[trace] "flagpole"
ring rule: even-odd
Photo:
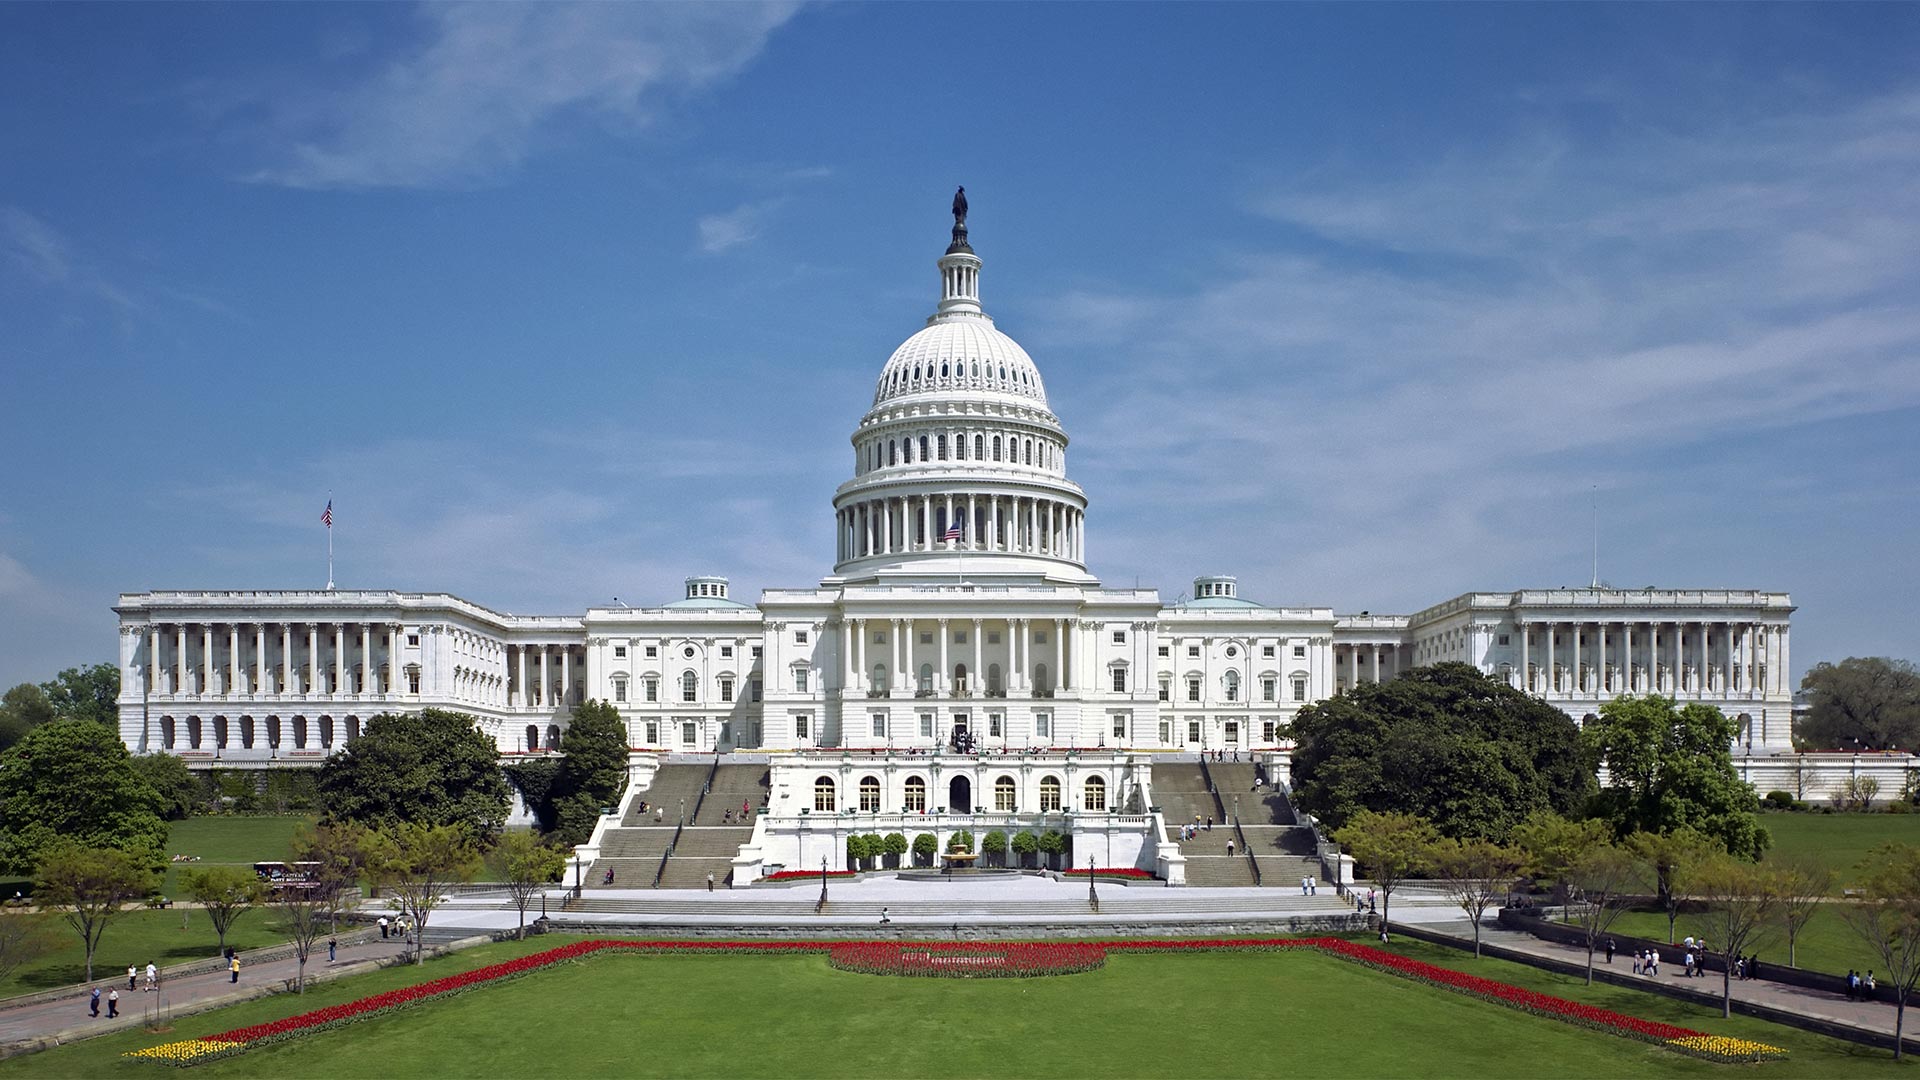
[[[326,522],[327,542],[327,576],[326,591],[333,591],[335,587],[333,572],[333,551],[331,535],[332,522],[331,517],[331,490],[327,506],[328,518]]]

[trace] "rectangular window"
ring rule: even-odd
[[[988,736],[994,738],[1003,737],[1002,713],[988,713]]]
[[[420,673],[416,670],[408,672],[408,677],[409,693],[415,695],[420,694]]]
[[[411,647],[417,647],[421,641],[418,633],[411,633],[407,635],[407,644]]]
[[[1200,743],[1201,733],[1201,723],[1198,721],[1188,721],[1187,743],[1192,744]]]
[[[1163,701],[1170,701],[1170,679],[1162,678],[1159,683],[1158,700]]]
[[[989,631],[987,635],[987,643],[994,645],[1000,644],[1001,640],[1001,634],[997,631]]]
[[[626,658],[627,654],[627,647],[623,645],[615,645],[613,651],[615,658],[620,659]]]
[[[627,701],[627,679],[619,678],[613,681],[614,695],[614,700],[618,703],[623,703]]]
[[[681,724],[682,744],[686,746],[695,746],[698,741],[698,726],[696,722],[686,721]]]
[[[1115,630],[1112,634],[1112,640],[1114,644],[1125,644],[1126,640],[1126,633],[1122,630]]]
[[[1122,667],[1114,667],[1112,671],[1112,690],[1117,693],[1124,693],[1127,689],[1127,669]]]
[[[644,700],[648,702],[657,702],[659,698],[659,680],[655,678],[648,678],[643,681],[644,695]]]
[[[1171,722],[1163,720],[1159,722],[1159,742],[1163,745],[1171,745]]]
[[[1187,656],[1190,658],[1199,658],[1201,654],[1200,647],[1196,645],[1189,645],[1187,648]]]
[[[644,656],[647,658],[656,658],[658,654],[657,646],[653,645],[647,645],[644,649]]]
[[[796,739],[805,740],[809,738],[810,714],[796,714],[794,718]]]
[[[1267,743],[1272,743],[1276,741],[1276,723],[1272,720],[1264,720],[1262,723],[1262,740]]]
[[[763,701],[763,681],[759,679],[754,679],[750,681],[750,701],[757,703]]]
[[[929,645],[933,644],[931,632],[923,632],[919,634],[919,642],[924,645]]]
[[[1047,643],[1048,639],[1046,631],[1034,631],[1033,638],[1034,643],[1043,645]]]
[[[1201,699],[1201,679],[1197,677],[1190,677],[1187,681],[1187,700],[1190,702],[1199,702]]]
[[[733,701],[734,681],[729,678],[723,678],[719,680],[719,686],[720,700],[724,703],[729,703]]]
[[[876,712],[871,714],[871,735],[876,738],[884,738],[886,734],[886,724],[887,714],[883,712]]]
[[[1112,734],[1117,741],[1126,739],[1129,714],[1125,713],[1115,713],[1112,717]]]
[[[1296,644],[1292,646],[1292,654],[1294,658],[1304,658],[1306,655],[1306,646],[1303,644]]]
[[[966,644],[968,639],[966,630],[955,630],[953,638],[955,644]]]
[[[1304,702],[1307,698],[1307,678],[1303,676],[1297,676],[1292,679],[1292,699],[1296,702]]]
[[[805,693],[809,692],[809,670],[803,667],[794,669],[794,676],[796,692]]]
[[[682,683],[683,702],[693,702],[697,700],[698,689],[697,684],[697,678],[693,672],[688,672],[683,676]]]
[[[1274,658],[1276,655],[1276,646],[1271,644],[1263,645],[1263,658]]]
[[[886,641],[886,635],[884,631],[875,631],[873,635],[873,644],[884,644]]]
[[[1262,700],[1271,702],[1276,700],[1276,679],[1272,677],[1262,677]]]
[[[1160,644],[1157,649],[1157,655],[1162,658],[1166,658],[1170,656],[1170,647],[1165,644]]]
[[[730,645],[722,645],[720,648],[720,656],[723,658],[732,658],[734,654],[734,648]]]
[[[646,744],[650,746],[658,745],[659,741],[659,726],[657,721],[648,720],[645,724],[645,734]]]
[[[762,655],[762,647],[758,645],[753,645],[751,649],[750,655],[753,660],[758,661]]]
[[[934,714],[929,712],[921,712],[919,718],[920,737],[931,739],[934,735]]]
[[[1043,738],[1051,738],[1050,714],[1046,712],[1036,712],[1034,719],[1036,736]]]
[[[1509,634],[1499,634],[1497,640],[1498,645],[1503,646],[1508,646],[1510,642]]]

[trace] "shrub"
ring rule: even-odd
[[[962,830],[950,837],[947,847],[948,853],[971,853],[974,849],[974,838],[970,831]]]
[[[1767,793],[1764,799],[1768,809],[1787,811],[1792,811],[1795,801],[1791,793],[1781,790],[1772,790]]]
[[[924,865],[929,864],[938,851],[938,843],[934,835],[930,833],[921,833],[914,838],[912,849],[916,861]]]

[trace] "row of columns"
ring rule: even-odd
[[[1698,620],[1637,622],[1547,620],[1522,623],[1520,679],[1529,692],[1568,693],[1641,693],[1688,694],[1699,697],[1762,696],[1786,692],[1787,640],[1779,628],[1744,620]],[[1644,642],[1645,665],[1637,662],[1636,636]],[[1540,653],[1534,652],[1533,631],[1542,629]],[[1536,656],[1544,660],[1544,668],[1536,668]]]
[[[841,687],[867,691],[912,691],[918,688],[913,639],[924,620],[853,618],[842,621]],[[1002,692],[1052,692],[1056,676],[1060,690],[1072,689],[1069,645],[1071,618],[998,620],[1007,627],[1007,684],[999,688]],[[969,620],[938,618],[937,662],[934,666],[932,690],[935,696],[978,696],[982,691],[995,689],[986,685],[984,637],[986,620],[977,617]],[[955,625],[969,626],[970,656],[966,686],[952,686],[953,660],[950,645]],[[1051,637],[1044,655],[1052,659],[1051,676],[1041,679],[1033,658],[1035,624],[1051,627]],[[877,661],[869,653],[871,628],[875,626],[887,626],[886,655]],[[870,674],[875,662],[888,664],[887,686],[871,686]]]
[[[1063,452],[1059,444],[1046,437],[1025,436],[1009,432],[985,433],[976,428],[948,428],[935,431],[916,431],[901,437],[871,440],[859,448],[856,474],[863,474],[876,469],[949,460],[1024,466],[1064,475]],[[969,452],[969,441],[975,443]]]
[[[584,675],[584,650],[576,645],[547,643],[528,645],[507,645],[509,668],[513,675],[506,704],[516,708],[546,708],[577,704],[584,696],[584,680],[576,677],[576,670]],[[576,654],[580,663],[576,669]]]
[[[840,560],[918,551],[953,550],[1047,555],[1084,563],[1083,509],[1065,502],[1043,498],[965,493],[933,495],[909,495],[863,501],[840,509],[838,555]],[[962,536],[953,542],[941,539],[953,522],[961,522]]]
[[[400,624],[357,622],[353,623],[153,624],[148,628],[148,692],[164,694],[305,693],[393,693],[394,668],[403,629]],[[350,649],[356,646],[362,684],[356,691],[349,679]],[[375,631],[385,636],[384,669],[375,665]],[[331,645],[331,662],[323,666],[323,632]],[[332,675],[329,691],[320,691],[322,673]],[[270,629],[279,642],[276,656],[269,646]],[[190,633],[199,637],[197,658]],[[243,643],[252,638],[250,651]],[[297,687],[296,675],[305,676]],[[218,662],[224,652],[227,664]]]
[[[1355,643],[1334,646],[1336,671],[1344,663],[1347,675],[1341,682],[1344,687],[1349,688],[1359,685],[1365,675],[1365,681],[1377,683],[1396,677],[1402,668],[1401,646],[1396,644],[1376,644]]]
[[[239,716],[237,725],[230,725],[230,718],[224,715],[211,716],[211,726],[198,714],[178,719],[170,714],[158,717],[160,748],[167,751],[196,750],[254,749],[258,732],[255,717],[251,715]],[[310,741],[323,750],[331,748],[334,742],[336,717],[318,716],[316,731],[309,724],[309,718],[304,715],[290,716],[292,731],[287,749],[308,750]],[[264,717],[264,739],[269,750],[280,749],[283,741],[282,719],[278,714]],[[344,740],[350,742],[359,737],[361,721],[357,716],[344,717]]]

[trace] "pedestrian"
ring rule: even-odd
[[[751,806],[748,800],[743,799],[741,811],[743,822],[751,816]]]
[[[1214,824],[1213,817],[1210,815],[1206,817],[1206,831],[1212,831]]]
[[[94,986],[91,991],[89,1008],[91,1017],[98,1018],[100,1013],[100,1004],[102,996],[101,992],[98,986]]]
[[[154,963],[150,962],[145,967],[145,991],[157,991],[158,985],[158,969]]]
[[[1657,949],[1649,949],[1648,956],[1648,961],[1645,973],[1650,977],[1657,976],[1660,958]]]
[[[709,872],[706,878],[707,891],[711,892],[714,891],[715,877],[713,873]]]
[[[229,960],[230,984],[237,984],[240,971],[240,961],[236,955]]]
[[[1303,875],[1300,883],[1301,895],[1307,895],[1308,889],[1307,882],[1307,878]]]
[[[1308,887],[1309,895],[1317,895],[1317,876],[1313,875],[1308,875]]]
[[[127,970],[128,990],[130,992],[134,991],[137,986],[138,970],[135,965],[131,964]]]
[[[1606,961],[1609,965],[1613,963],[1616,946],[1615,942],[1612,938],[1608,938],[1605,944]]]
[[[1226,852],[1228,857],[1232,857],[1234,853],[1234,842],[1230,837],[1226,844]]]
[[[1870,969],[1863,981],[1864,996],[1870,1000],[1873,998],[1877,989],[1877,982],[1872,971]]]
[[[656,807],[655,812],[656,824],[662,824],[664,820],[664,807]]]
[[[1693,951],[1686,951],[1683,956],[1683,977],[1688,978],[1693,977],[1694,973],[1695,957]]]
[[[1857,976],[1855,970],[1850,969],[1845,977],[1845,986],[1846,998],[1851,1001],[1856,999],[1857,995]]]
[[[387,917],[381,916],[377,921],[382,940],[388,939],[390,935],[390,925]]]
[[[880,923],[884,925],[890,922],[890,918],[888,912],[888,908],[883,905],[880,915]]]
[[[107,997],[108,1003],[108,1018],[117,1018],[118,1012],[119,991],[115,988],[109,992]]]
[[[1634,975],[1640,975],[1642,971],[1644,955],[1643,951],[1637,950],[1633,953],[1631,972]]]
[[[327,944],[328,956],[328,963],[331,964],[335,963],[337,956],[337,939],[330,937]]]

